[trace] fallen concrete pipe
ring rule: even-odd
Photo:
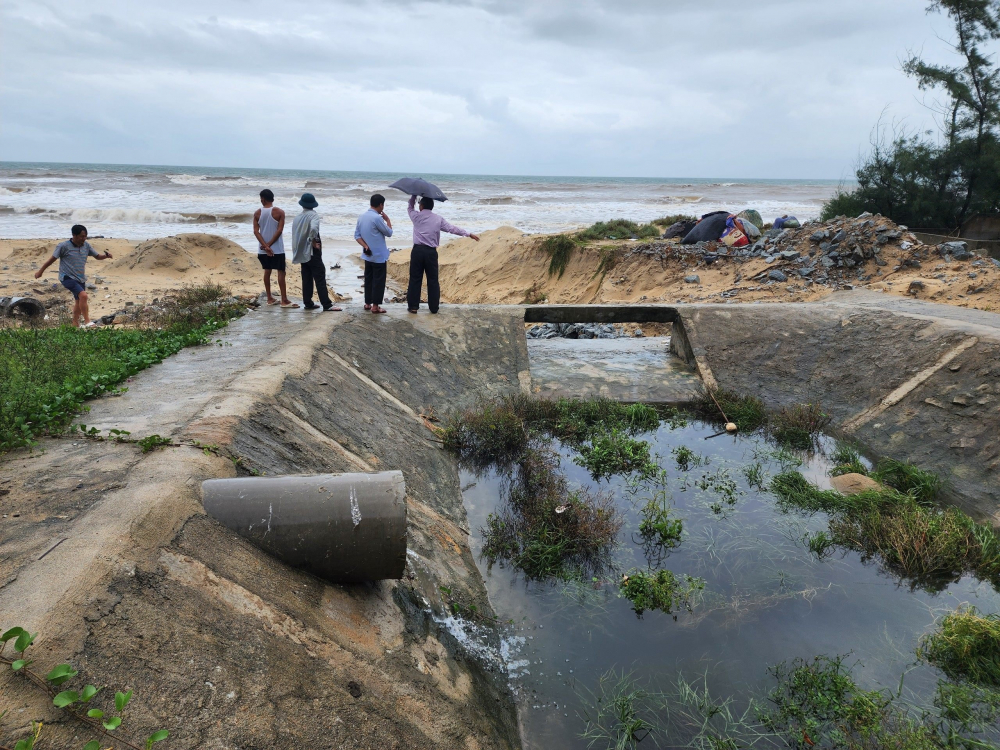
[[[400,470],[373,474],[331,474],[304,476],[263,477],[211,480],[202,483],[203,501],[206,512],[265,551],[290,565],[304,569],[331,582],[353,583],[402,577],[406,560],[406,510],[404,478]]]
[[[0,316],[4,316],[23,315],[30,318],[44,316],[45,312],[45,306],[39,301],[30,297],[0,297]]]

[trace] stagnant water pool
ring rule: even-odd
[[[795,465],[812,481],[827,487],[832,440],[822,439],[817,452],[788,454],[763,437],[718,435],[714,425],[691,421],[674,429],[665,421],[656,432],[643,435],[667,477],[662,487],[655,481],[632,484],[622,475],[596,483],[567,446],[552,441],[570,485],[611,492],[626,518],[614,556],[615,569],[593,580],[529,582],[508,567],[480,565],[496,615],[507,625],[508,667],[519,705],[525,746],[531,748],[584,748],[589,742],[581,737],[604,685],[624,674],[648,691],[673,694],[683,682],[707,689],[715,702],[735,698],[727,710],[738,713],[751,697],[762,698],[775,683],[767,668],[800,657],[845,655],[861,687],[900,689],[906,702],[928,706],[941,673],[916,659],[916,643],[940,615],[965,602],[994,613],[1000,601],[993,587],[968,576],[935,593],[915,588],[853,552],[838,552],[822,558],[810,550],[803,537],[827,527],[826,515],[781,511],[761,476],[747,476],[747,468],[757,465],[769,476]],[[703,579],[706,585],[690,611],[647,611],[639,618],[617,589],[622,570],[664,568]],[[638,532],[641,508],[656,492],[664,490],[684,528],[678,547],[649,559]],[[464,470],[462,480],[474,551],[479,558],[484,542],[480,530],[501,500],[501,479],[493,469],[480,474]],[[673,728],[671,737],[651,736],[641,747],[683,747],[698,731]],[[735,482],[735,502],[716,489],[699,489],[705,476]],[[699,456],[683,471],[671,453],[683,445]]]

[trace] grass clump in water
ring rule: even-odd
[[[1000,616],[993,614],[980,614],[975,607],[958,608],[943,618],[937,630],[922,637],[917,654],[924,660],[940,669],[951,679],[968,681],[980,685],[1000,688]]]
[[[939,477],[908,463],[888,458],[879,461],[871,475],[873,479],[902,493],[910,495],[923,502],[929,502],[935,499],[941,488],[942,483]]]
[[[577,238],[584,241],[640,239],[660,237],[660,230],[653,224],[641,225],[633,221],[625,219],[615,219],[605,222],[597,222],[587,229],[577,234]]]
[[[771,488],[786,511],[793,508],[813,513],[822,511],[830,514],[829,535],[835,545],[858,551],[866,559],[878,559],[886,569],[911,580],[912,585],[938,591],[967,572],[996,585],[1000,583],[1000,534],[990,526],[978,523],[958,509],[937,507],[917,494],[905,494],[889,487],[846,496],[834,491],[818,489],[797,472],[789,471],[778,475],[772,481]]]
[[[659,467],[650,459],[650,447],[647,442],[635,440],[616,428],[609,432],[594,437],[590,444],[585,444],[580,447],[580,454],[574,459],[575,463],[588,469],[593,479],[598,480],[615,475],[637,473],[642,476],[652,476]]]
[[[678,469],[685,472],[689,471],[693,467],[698,467],[708,463],[706,458],[696,453],[686,446],[679,446],[671,451]]]
[[[550,259],[548,275],[562,277],[577,246],[573,239],[566,235],[554,235],[547,238],[540,243],[540,249],[548,255]]]
[[[698,406],[699,412],[708,419],[717,422],[724,421],[723,416],[720,412],[720,407],[728,419],[737,425],[738,429],[743,432],[751,432],[767,424],[767,413],[763,403],[758,397],[738,394],[731,391],[719,389],[708,395]]]
[[[652,574],[633,569],[622,576],[619,586],[621,595],[632,603],[633,609],[639,617],[647,610],[659,610],[671,615],[675,609],[685,608],[691,610],[695,594],[704,589],[705,583],[703,579],[687,576],[679,577],[669,570],[661,569]]]
[[[772,436],[778,444],[797,450],[808,450],[814,447],[816,439],[821,432],[830,422],[830,417],[824,413],[818,405],[812,404],[801,404],[784,408],[772,415],[769,421],[769,430]]]
[[[892,695],[879,691],[860,689],[840,657],[819,656],[810,661],[797,659],[789,664],[782,663],[769,670],[779,683],[767,696],[774,707],[760,717],[767,728],[785,737],[790,747],[843,748],[853,749],[896,748],[902,750],[919,750],[925,748],[941,748],[947,746],[932,728],[909,717],[905,709],[896,704]]]
[[[482,555],[490,564],[509,563],[524,573],[529,579],[570,578],[602,567],[615,543],[624,521],[610,496],[568,491],[565,478],[558,472],[558,456],[544,449],[532,448],[523,456],[502,490],[503,502],[500,510],[488,517],[486,526],[480,530],[484,540]]]
[[[641,688],[631,673],[618,673],[612,670],[601,676],[596,693],[591,695],[582,717],[585,722],[585,728],[580,737],[585,740],[589,740],[588,747],[600,747],[616,750],[633,750],[640,742],[663,731],[658,723],[659,696]]]
[[[846,474],[855,473],[864,475],[868,475],[868,470],[862,461],[861,455],[855,447],[847,443],[839,443],[831,456],[834,465],[830,472],[830,476],[840,476]]]
[[[664,503],[652,500],[643,507],[641,513],[642,517],[639,527],[639,533],[647,543],[658,545],[661,549],[671,549],[680,545],[683,528],[683,523],[681,519],[672,517],[671,508]]]
[[[607,399],[598,398],[587,400],[561,399],[554,404],[552,413],[541,426],[557,437],[572,443],[578,443],[592,438],[598,434],[619,430],[631,435],[656,430],[660,422],[660,415],[654,408],[641,403],[625,404]]]

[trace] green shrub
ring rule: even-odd
[[[619,585],[621,595],[630,601],[636,614],[640,616],[647,610],[659,610],[671,615],[675,609],[682,608],[691,609],[694,596],[704,588],[705,583],[703,579],[684,576],[683,580],[668,570],[658,570],[653,575],[634,569],[623,575]]]
[[[697,221],[698,217],[690,215],[680,214],[676,214],[674,215],[670,215],[656,219],[651,222],[654,225],[661,227],[665,229],[678,222],[685,221]]]
[[[556,275],[561,278],[565,271],[572,255],[577,246],[573,239],[565,235],[557,235],[548,237],[541,242],[540,249],[550,257],[548,272],[549,277]]]
[[[967,680],[973,683],[996,688],[1000,687],[1000,617],[996,614],[980,614],[974,606],[960,608],[944,617],[936,631],[922,637],[917,654],[924,660],[939,668],[950,678],[957,680]]]
[[[606,222],[598,222],[575,236],[584,241],[642,239],[660,237],[660,230],[653,224],[640,225],[633,221],[625,219],[616,219]]]

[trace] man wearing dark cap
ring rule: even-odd
[[[304,193],[298,203],[304,210],[294,219],[292,228],[293,246],[292,262],[301,265],[304,310],[315,310],[320,307],[313,302],[313,290],[314,284],[321,304],[324,311],[341,311],[340,307],[335,307],[328,294],[324,264],[322,258],[320,231],[320,216],[314,209],[319,205],[312,193]]]

